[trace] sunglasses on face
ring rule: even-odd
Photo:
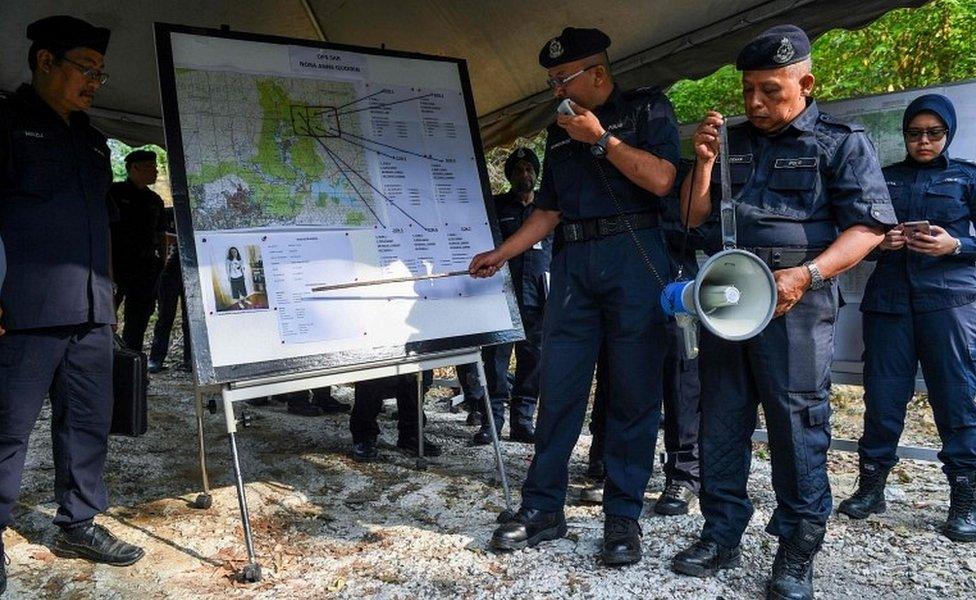
[[[920,141],[924,135],[929,140],[935,142],[942,140],[949,130],[943,127],[938,127],[936,128],[923,129],[915,128],[904,129],[904,137],[909,141]]]

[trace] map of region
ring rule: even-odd
[[[371,227],[382,220],[381,209],[366,178],[367,168],[363,146],[354,140],[363,139],[358,113],[343,114],[343,108],[357,101],[353,83],[256,75],[244,73],[180,68],[175,73],[190,203],[195,230],[221,230],[284,226]]]

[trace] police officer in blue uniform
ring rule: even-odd
[[[125,181],[113,183],[108,191],[119,217],[111,224],[113,279],[116,286],[115,301],[117,307],[124,302],[124,322],[121,337],[126,347],[141,353],[147,327],[155,307],[159,280],[165,257],[165,243],[166,221],[163,200],[149,186],[155,183],[158,175],[156,154],[150,150],[138,149],[127,154],[125,158],[127,177]]]
[[[883,169],[888,188],[900,225],[890,230],[875,255],[878,263],[866,286],[861,306],[863,312],[865,413],[864,431],[859,443],[860,473],[858,490],[838,506],[838,511],[858,520],[885,511],[884,489],[887,475],[898,460],[896,450],[905,419],[907,404],[914,392],[917,364],[921,365],[942,445],[939,457],[950,485],[950,509],[943,531],[952,541],[976,542],[976,372],[972,350],[976,347],[976,243],[969,227],[976,223],[976,165],[950,158],[947,152],[956,130],[956,113],[950,100],[942,95],[926,94],[911,102],[904,114],[903,123],[907,159]],[[903,224],[927,220],[929,233]]]
[[[834,277],[855,265],[882,241],[884,229],[896,222],[874,149],[860,126],[840,122],[821,112],[811,97],[815,80],[811,72],[810,43],[803,30],[787,24],[769,29],[744,46],[735,64],[742,74],[747,122],[728,128],[729,160],[737,214],[738,245],[757,254],[773,270],[779,296],[774,318],[762,333],[748,341],[730,342],[701,330],[699,367],[702,380],[700,445],[701,479],[700,505],[705,521],[700,540],[674,558],[672,566],[679,573],[702,576],[739,564],[739,542],[752,514],[747,488],[751,457],[751,438],[761,403],[767,423],[777,506],[765,530],[780,539],[767,590],[768,598],[812,599],[812,561],[821,544],[832,503],[825,463],[830,440],[830,370],[838,297]],[[711,214],[718,193],[717,159],[722,116],[712,111],[698,127],[693,140],[698,163],[682,185],[682,204],[690,203],[689,223],[697,226]]]
[[[658,204],[673,186],[680,154],[675,117],[668,99],[657,89],[639,89],[625,93],[614,85],[606,52],[611,40],[599,30],[568,28],[543,46],[539,58],[557,99],[571,98],[574,116],[560,115],[549,128],[541,186],[535,200],[536,209],[520,228],[496,250],[476,255],[469,268],[474,276],[492,276],[507,260],[524,252],[560,226],[564,244],[552,259],[551,286],[544,321],[535,455],[522,488],[522,504],[513,521],[501,525],[494,533],[490,545],[499,550],[516,549],[561,537],[567,532],[564,511],[570,456],[582,427],[599,347],[605,344],[613,393],[608,405],[605,462],[607,474],[604,495],[605,528],[601,559],[608,565],[630,564],[641,559],[640,530],[637,521],[642,509],[659,422],[666,319],[656,299],[669,276],[669,262],[657,218]]]
[[[418,455],[420,439],[418,428],[418,388],[416,375],[396,375],[376,379],[357,382],[354,387],[354,400],[349,423],[353,441],[352,458],[358,462],[373,462],[379,458],[377,439],[380,431],[377,421],[384,398],[396,397],[397,405],[398,437],[396,444],[398,448],[412,455]],[[424,456],[431,457],[441,456],[441,447],[424,436]],[[431,385],[433,377],[429,370],[422,373],[423,390],[425,394]]]
[[[0,297],[4,335],[0,336],[0,529],[8,526],[18,495],[30,433],[41,410],[46,394],[50,393],[57,511],[54,521],[61,529],[52,548],[57,554],[119,565],[133,564],[143,556],[142,549],[120,541],[92,519],[108,507],[103,473],[112,409],[112,328],[114,322],[109,245],[110,206],[106,195],[112,179],[109,150],[104,137],[90,125],[84,111],[91,107],[93,95],[108,78],[102,70],[110,31],[64,15],[39,20],[26,28],[31,43],[28,58],[33,80],[0,103],[0,233],[6,245],[8,272]]]
[[[486,347],[483,351],[483,359],[496,430],[501,433],[504,422],[504,403],[509,400],[511,414],[510,439],[517,442],[534,443],[535,435],[533,421],[539,390],[539,364],[541,353],[542,320],[552,248],[551,234],[508,262],[526,340]],[[505,160],[504,171],[511,187],[508,192],[494,196],[494,206],[503,240],[513,235],[536,209],[533,201],[536,180],[540,167],[539,160],[531,149],[521,147],[514,150]],[[482,414],[482,424],[473,441],[475,445],[486,445],[492,442],[487,416]],[[513,385],[509,384],[508,371],[513,349],[515,354],[516,366]],[[483,402],[478,408],[484,412]]]
[[[663,382],[663,423],[665,456],[663,466],[665,486],[653,508],[656,514],[667,516],[687,514],[697,497],[699,486],[698,436],[700,387],[697,358],[688,358],[684,355],[682,334],[673,319],[669,319]],[[607,371],[605,352],[601,352],[596,372],[596,389],[590,425],[592,440],[586,477],[588,484],[581,492],[580,500],[586,503],[601,503],[604,477],[603,454],[605,431],[607,398],[610,393]],[[684,278],[694,278],[699,271],[695,250],[704,250],[708,232],[715,223],[711,222],[685,232],[675,194],[674,201],[661,202],[661,225],[674,268],[680,268]],[[678,172],[678,182],[691,170],[692,161],[682,160]]]
[[[180,368],[189,372],[192,363],[189,328],[189,321],[187,316],[184,286],[176,235],[174,214],[172,208],[166,208],[164,212],[165,232],[168,250],[162,272],[160,276],[157,303],[158,310],[148,362],[148,372],[157,373],[165,369],[165,359],[169,351],[170,339],[178,304],[180,309],[182,333],[182,361]]]

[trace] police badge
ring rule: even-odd
[[[553,38],[549,43],[548,52],[550,58],[555,59],[562,55],[564,50],[563,47],[557,38]]]
[[[795,50],[791,42],[787,37],[783,37],[779,47],[773,58],[774,61],[779,64],[784,64],[791,60],[796,55]]]

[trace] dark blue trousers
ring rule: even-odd
[[[684,356],[683,337],[680,329],[672,319],[668,321],[668,346],[663,369],[663,421],[665,457],[663,468],[667,480],[681,482],[697,493],[699,486],[699,460],[698,451],[700,384],[697,358],[688,359]],[[602,448],[606,425],[606,406],[609,387],[606,374],[605,353],[601,352],[596,372],[596,388],[589,430],[593,436],[593,448]]]
[[[539,393],[539,365],[541,357],[542,320],[543,309],[537,307],[522,307],[520,311],[526,338],[519,342],[502,344],[485,347],[482,353],[496,430],[500,431],[504,423],[504,403],[509,400],[510,406],[512,427],[528,428],[532,426]],[[510,385],[508,375],[513,350],[515,354],[516,364],[513,384]],[[487,426],[487,417],[482,413],[482,424]],[[478,404],[479,412],[483,412],[483,404]]]
[[[942,447],[939,457],[947,476],[976,471],[976,363],[976,303],[926,313],[900,314],[867,313],[863,314],[865,413],[864,432],[859,442],[859,454],[862,460],[888,468],[897,464],[896,448],[904,426],[907,404],[914,393],[916,370],[920,362]]]
[[[546,304],[540,376],[540,394],[535,453],[522,489],[522,506],[554,512],[564,508],[568,478],[568,462],[582,428],[597,356],[601,343],[605,344],[612,392],[607,406],[604,513],[638,519],[642,509],[644,491],[650,477],[662,398],[662,368],[666,345],[666,320],[657,300],[661,287],[648,270],[628,233],[586,242],[567,243],[552,262],[552,290]],[[669,268],[663,238],[657,229],[644,229],[635,232],[662,277],[668,278]]]
[[[757,406],[762,405],[769,434],[773,486],[778,503],[765,531],[782,538],[789,537],[801,519],[824,526],[832,508],[826,463],[830,441],[829,406],[830,370],[837,305],[836,287],[832,284],[818,291],[809,290],[787,314],[774,319],[760,335],[741,343],[719,339],[702,327],[700,343],[701,406],[700,451],[701,480],[700,503],[705,522],[701,537],[728,547],[737,546],[754,510],[746,491],[751,461],[751,437],[757,422]]]
[[[158,306],[157,321],[154,327],[153,337],[149,360],[155,363],[162,364],[167,356],[169,349],[171,331],[174,323],[178,304],[181,311],[181,321],[183,338],[182,349],[183,364],[188,365],[192,364],[189,328],[189,321],[187,314],[183,279],[178,257],[170,259],[160,277],[158,296],[157,302]]]
[[[107,491],[102,478],[113,406],[112,383],[112,332],[109,325],[83,325],[27,330],[9,331],[0,338],[0,529],[10,522],[11,511],[18,498],[29,437],[42,407],[45,396],[49,393],[52,407],[52,439],[55,474],[55,499],[59,506],[53,523],[63,527],[83,525],[107,508]]]

